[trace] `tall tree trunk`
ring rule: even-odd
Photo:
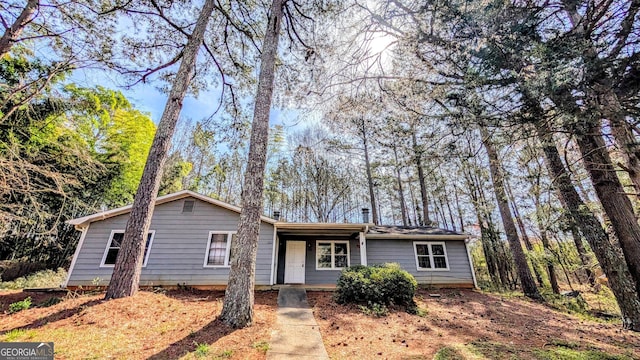
[[[463,234],[465,230],[464,223],[463,214],[459,199],[458,188],[456,184],[455,183],[453,184],[454,188],[454,197],[456,204],[457,211],[460,224],[461,232],[463,232]]]
[[[426,182],[422,160],[423,152],[421,148],[419,147],[416,135],[414,130],[412,133],[412,140],[414,151],[415,159],[415,163],[418,175],[418,179],[420,187],[421,197],[422,202],[423,222],[424,226],[431,226],[431,221],[429,211],[429,206],[428,195],[426,186]]]
[[[400,167],[398,157],[397,149],[397,145],[394,143],[392,146],[395,162],[396,177],[397,179],[398,193],[401,211],[402,220],[403,226],[408,226],[407,214],[403,188],[402,184]]]
[[[517,234],[516,226],[511,215],[505,190],[504,183],[504,176],[498,159],[498,155],[494,145],[491,141],[487,129],[481,125],[480,129],[483,143],[487,151],[489,161],[489,165],[496,198],[506,234],[514,260],[521,286],[525,296],[535,299],[540,299],[542,298],[535,283],[530,271],[525,254]]]
[[[32,20],[39,7],[39,0],[28,0],[20,14],[11,26],[7,27],[4,33],[0,39],[0,58],[10,51],[10,50],[17,40],[24,29]]]
[[[589,283],[591,286],[595,285],[595,275],[590,268],[590,260],[586,250],[583,243],[583,238],[580,234],[575,225],[576,224],[571,224],[571,229],[570,229],[575,246],[584,269],[585,274]]]
[[[366,173],[367,177],[370,200],[372,215],[372,220],[375,225],[379,225],[378,210],[377,208],[375,192],[370,159],[368,145],[368,138],[366,128],[365,121],[366,120],[362,119],[361,128],[361,134],[363,143],[364,151]]]
[[[526,232],[526,228],[523,221],[516,204],[516,200],[511,188],[509,181],[505,178],[505,188],[513,213],[513,217],[514,217],[527,251],[532,252],[534,251],[533,245],[527,233]],[[541,272],[537,263],[531,258],[531,266],[539,286],[544,288],[544,281]]]
[[[620,243],[630,273],[634,280],[638,296],[640,299],[640,226],[636,220],[632,205],[629,199],[625,194],[606,148],[599,126],[589,123],[581,134],[576,134],[576,140],[579,145],[585,167],[589,173],[597,195]]]
[[[183,56],[152,144],[143,173],[125,229],[124,237],[115,264],[109,287],[104,299],[122,298],[133,295],[137,292],[141,270],[144,259],[144,252],[147,236],[164,167],[184,98],[193,75],[198,51],[202,43],[207,24],[214,8],[214,0],[206,0],[198,18],[194,29],[184,49]]]
[[[266,162],[270,111],[274,86],[275,62],[278,46],[280,28],[283,15],[283,0],[273,0],[271,7],[261,55],[261,63],[254,109],[250,143],[241,202],[242,208],[236,241],[231,244],[232,257],[228,283],[220,317],[227,325],[236,328],[241,328],[251,325],[253,318],[254,291],[255,279],[255,266],[262,208],[264,173]]]
[[[640,195],[640,145],[625,120],[620,116],[615,116],[615,114],[611,114],[609,118],[612,131],[616,143],[619,148],[625,164],[619,164],[628,174],[635,189],[636,195],[636,200]],[[615,102],[619,107],[620,105],[616,98]]]
[[[623,327],[631,330],[640,331],[640,300],[636,292],[634,280],[631,276],[624,260],[612,244],[599,221],[582,200],[575,189],[565,168],[555,144],[551,136],[551,131],[545,123],[536,122],[536,130],[546,159],[547,166],[552,177],[554,186],[560,192],[560,198],[572,219],[591,247],[603,271],[608,278],[610,287],[616,298],[622,314]]]

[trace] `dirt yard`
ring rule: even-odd
[[[619,323],[606,323],[565,314],[528,300],[462,290],[439,290],[440,297],[431,297],[429,292],[420,291],[417,302],[421,310],[419,316],[392,309],[386,317],[366,316],[358,306],[343,306],[334,303],[330,292],[308,292],[308,298],[321,329],[326,348],[332,359],[640,359],[640,334],[622,330]],[[233,331],[215,319],[222,309],[223,292],[189,291],[141,292],[133,298],[106,302],[102,300],[103,294],[51,294],[11,292],[0,292],[0,341],[55,341],[56,359],[264,359],[274,324],[277,295],[276,291],[256,293],[255,325],[247,329]],[[32,308],[9,315],[9,305],[28,297],[32,298]]]
[[[543,305],[520,298],[503,298],[499,296],[464,290],[448,290],[430,291],[442,297],[430,297],[430,292],[420,290],[416,301],[423,312],[419,315],[411,315],[401,311],[391,311],[385,318],[366,315],[356,306],[342,306],[333,302],[331,293],[314,292],[307,294],[320,327],[326,349],[332,359],[529,359],[640,359],[640,334],[622,330],[620,323],[608,323],[582,319],[553,310]]]
[[[234,331],[215,319],[222,309],[223,292],[173,291],[162,293],[142,291],[131,299],[120,299],[107,302],[102,300],[104,294],[76,295],[11,292],[0,292],[0,341],[53,341],[57,359],[264,359],[275,320],[277,292],[256,292],[255,325],[249,328]],[[56,302],[53,298],[61,298],[62,302],[46,307],[36,307],[8,315],[9,304],[22,300],[29,296],[32,298],[33,306]]]

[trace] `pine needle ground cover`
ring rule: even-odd
[[[57,359],[264,359],[275,320],[277,292],[256,292],[254,325],[246,329],[234,330],[227,327],[216,319],[222,308],[223,292],[183,291],[158,292],[142,291],[133,297],[108,301],[103,301],[104,293],[76,294],[25,293],[18,291],[0,291],[0,341],[54,341]],[[10,305],[21,301],[31,296],[31,307],[9,315]]]
[[[331,293],[308,292],[309,301],[320,327],[325,346],[332,359],[457,359],[524,359],[617,360],[640,359],[640,334],[621,329],[620,323],[591,319],[575,314],[569,314],[519,296],[506,297],[498,295],[466,290],[429,290],[418,289],[416,296],[416,302],[420,312],[414,316],[399,309],[391,309],[386,316],[379,317],[364,313],[357,305],[339,305],[333,299]],[[430,297],[435,292],[440,297]]]

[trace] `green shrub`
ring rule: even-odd
[[[20,311],[28,309],[31,307],[32,301],[31,297],[28,297],[24,299],[24,300],[9,304],[9,313],[11,314],[16,313]]]
[[[397,305],[404,306],[410,311],[415,309],[414,296],[417,285],[415,278],[395,263],[384,264],[371,266],[364,266],[360,265],[347,268],[342,271],[337,283],[335,298],[336,302],[341,303],[346,303],[386,305]]]

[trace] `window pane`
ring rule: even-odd
[[[110,265],[114,265],[117,257],[118,251],[120,249],[109,249],[104,263]]]
[[[430,262],[428,256],[418,256],[418,263],[420,268],[431,268]]]
[[[124,233],[114,233],[112,239],[111,243],[109,247],[115,248],[119,248],[121,246],[122,240],[124,236]]]
[[[445,269],[447,268],[446,259],[444,256],[434,256],[433,261],[434,259],[434,267],[436,268]]]
[[[227,234],[211,234],[211,243],[208,256],[208,265],[225,265],[226,250],[227,240]]]
[[[336,243],[334,244],[335,248],[335,254],[338,255],[346,255],[347,253],[347,244],[345,243]]]
[[[318,268],[331,268],[331,256],[329,255],[320,255],[318,258]]]
[[[335,268],[344,268],[348,266],[348,260],[347,255],[336,255],[335,258]]]
[[[417,244],[416,247],[417,255],[429,255],[428,245],[422,244]]]
[[[442,245],[437,245],[433,244],[432,247],[433,255],[444,255],[444,246]]]
[[[329,243],[319,243],[318,246],[318,255],[319,257],[327,255],[331,256],[331,244]]]
[[[144,253],[143,262],[145,258],[146,258],[150,242],[152,237],[152,233],[148,233],[147,241],[146,241]]]

